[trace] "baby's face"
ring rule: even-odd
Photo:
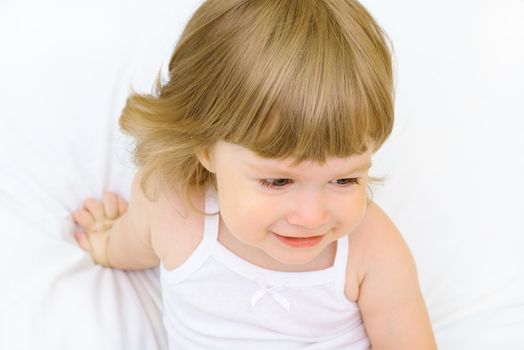
[[[212,149],[209,159],[201,161],[207,168],[216,174],[221,217],[233,237],[246,244],[261,249],[277,261],[287,264],[304,264],[312,261],[332,242],[356,229],[364,217],[367,205],[367,180],[368,170],[371,165],[371,150],[363,154],[346,158],[330,159],[322,166],[314,162],[306,161],[295,167],[291,167],[292,160],[285,161],[262,158],[245,148],[235,144],[221,141]]]

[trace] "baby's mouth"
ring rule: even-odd
[[[312,247],[318,244],[322,239],[324,235],[311,236],[305,237],[301,237],[285,236],[274,233],[274,234],[281,242],[287,246],[295,248],[305,248]]]

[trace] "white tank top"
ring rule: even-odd
[[[161,264],[160,268],[164,314],[164,321],[168,336],[170,349],[210,349],[244,350],[265,349],[276,350],[309,349],[335,349],[358,350],[370,349],[370,345],[357,304],[348,300],[344,293],[348,248],[347,235],[338,240],[335,261],[332,267],[321,270],[305,272],[284,272],[265,269],[248,262],[235,255],[218,241],[219,214],[206,217],[203,240],[188,259],[179,268],[169,271]],[[211,188],[206,193],[206,213],[216,213],[219,208],[216,192]]]

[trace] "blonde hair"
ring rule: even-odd
[[[209,150],[217,141],[222,140],[243,146],[262,157],[281,159],[292,157],[299,163],[305,160],[314,160],[322,164],[329,157],[347,157],[365,152],[369,146],[378,151],[393,129],[394,92],[390,41],[378,24],[362,5],[352,0],[206,0],[196,11],[187,24],[170,59],[168,81],[162,82],[159,74],[153,94],[130,94],[120,119],[121,130],[135,138],[134,161],[142,170],[141,187],[150,199],[158,194],[149,195],[149,181],[154,176],[157,190],[176,190],[192,205],[189,194],[192,189],[201,190],[210,185],[216,186],[216,178],[202,166],[196,156],[196,150]]]

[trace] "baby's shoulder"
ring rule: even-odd
[[[365,216],[360,224],[349,236],[349,249],[347,269],[346,291],[346,295],[350,300],[357,301],[360,293],[360,287],[366,277],[375,270],[387,267],[390,261],[409,253],[407,246],[401,234],[391,219],[379,205],[372,201],[368,206]]]
[[[182,195],[175,191],[162,191],[150,205],[150,222],[152,242],[153,247],[166,268],[171,269],[178,267],[188,258],[201,241],[204,229],[204,216],[193,209],[185,201]],[[192,192],[190,199],[196,208],[203,211],[205,203],[205,193]]]
[[[383,250],[393,241],[397,241],[402,239],[399,231],[391,219],[377,203],[371,201],[359,226],[350,234],[351,246],[354,248],[359,248],[358,251],[369,250],[366,254],[374,252],[375,253],[383,253]]]

